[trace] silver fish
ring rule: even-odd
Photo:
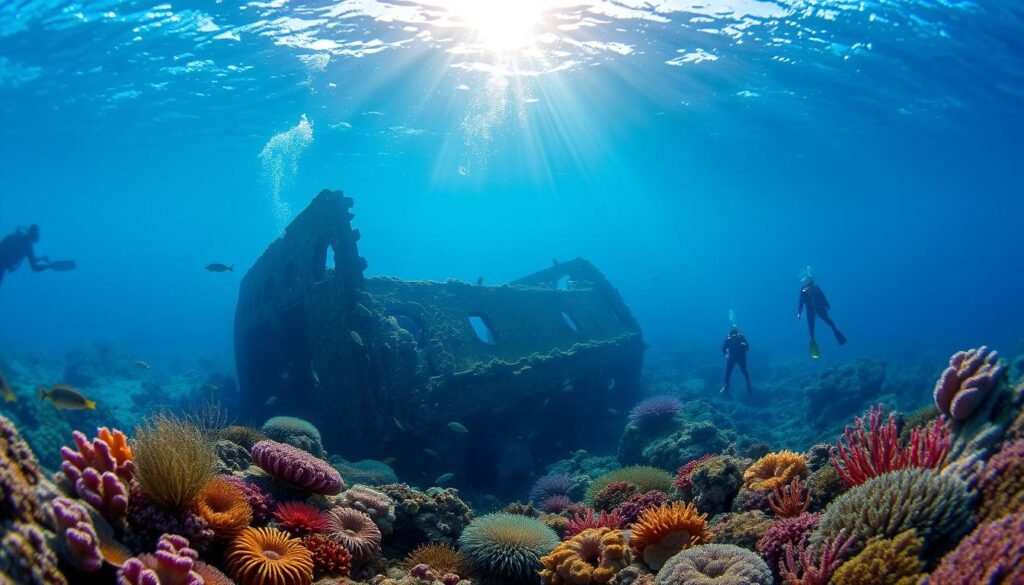
[[[468,429],[465,426],[458,422],[451,422],[446,426],[451,430],[457,433],[468,433]]]
[[[431,457],[439,459],[441,458],[439,454],[435,451],[429,448],[425,448],[424,453]]]
[[[616,416],[620,413],[614,408],[608,408],[607,410],[609,414],[614,415],[612,416]]]
[[[393,422],[396,428],[400,431],[404,433],[405,431],[406,433],[405,428],[401,422],[396,418],[398,417],[393,417]]]
[[[275,403],[277,399],[277,395],[273,395],[266,400],[265,405],[269,406]]]
[[[455,477],[455,473],[445,473],[437,478],[434,483],[437,485],[442,485],[451,481]]]

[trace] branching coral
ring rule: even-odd
[[[936,419],[923,428],[912,429],[907,447],[901,446],[895,415],[891,414],[885,420],[882,405],[870,409],[867,427],[863,418],[857,416],[853,426],[847,426],[832,455],[832,463],[847,485],[852,487],[891,471],[909,468],[935,469],[942,465],[950,448],[950,431],[943,418]]]
[[[318,576],[344,577],[350,573],[352,557],[348,550],[336,542],[321,534],[313,534],[305,537],[301,541],[304,547],[310,551],[314,565],[314,573]]]
[[[807,511],[812,499],[810,489],[804,496],[804,485],[799,476],[794,476],[792,480],[788,486],[777,485],[768,497],[769,506],[776,515],[784,518],[797,516]]]
[[[176,510],[182,510],[190,506],[198,493],[213,478],[217,456],[202,430],[182,419],[166,415],[158,415],[136,428],[134,456],[137,479],[144,492],[159,505]]]
[[[609,484],[604,487],[593,496],[593,506],[594,510],[609,512],[624,502],[630,497],[640,492],[639,486],[623,481],[617,481]]]
[[[623,518],[626,524],[631,524],[637,521],[642,513],[648,509],[660,507],[666,503],[667,499],[664,493],[654,491],[633,495],[615,509]]]
[[[864,550],[843,564],[833,575],[829,585],[916,585],[923,575],[924,565],[920,557],[923,542],[912,530],[904,532],[892,539],[874,539],[868,543]]]
[[[673,477],[663,470],[654,467],[640,466],[629,466],[612,471],[594,480],[588,488],[584,500],[592,505],[595,497],[603,488],[614,482],[625,482],[637,486],[639,492],[656,491],[667,493],[673,488]]]
[[[461,554],[453,547],[443,544],[423,544],[407,556],[405,564],[410,567],[422,564],[427,566],[437,574],[454,574],[462,576],[468,573],[467,563]]]
[[[979,513],[982,520],[992,520],[1024,510],[1024,439],[1003,444],[1000,450],[986,462],[976,477],[977,490],[980,494]]]
[[[250,528],[245,529],[232,541],[225,554],[227,570],[239,585],[308,585],[312,582],[314,565],[311,553],[302,545],[300,540],[291,538],[285,532],[272,528]]]
[[[682,550],[709,540],[710,536],[707,530],[707,514],[700,514],[694,504],[678,502],[670,505],[645,511],[637,522],[632,525],[631,547],[637,555],[641,559],[651,568],[655,570],[661,568],[670,557]]]
[[[770,453],[758,460],[743,473],[744,487],[751,490],[760,491],[769,491],[774,489],[777,485],[790,483],[795,476],[807,477],[808,473],[807,464],[803,455],[790,451],[779,451],[781,452]]]
[[[809,545],[806,536],[801,542],[800,546],[786,545],[785,554],[780,564],[780,574],[785,585],[827,585],[834,572],[841,566],[855,540],[853,536],[846,536],[845,531],[840,531],[833,540],[824,541],[820,546]]]
[[[966,484],[958,478],[949,474],[940,475],[930,470],[908,469],[889,473],[855,487],[833,502],[826,510],[812,540],[815,545],[834,541],[842,531],[854,540],[851,553],[859,552],[872,537],[893,538],[907,530],[916,528],[920,537],[924,539],[927,554],[942,553],[971,528],[971,501]]]
[[[681,552],[670,559],[658,574],[654,581],[655,585],[723,585],[727,584],[760,585],[772,585],[772,573],[764,561],[751,551],[730,544],[711,544],[694,547]]]
[[[105,427],[101,427],[96,438],[90,441],[80,431],[74,431],[72,435],[76,448],[62,447],[60,452],[63,459],[62,470],[74,487],[78,496],[112,520],[123,518],[127,510],[128,500],[128,486],[135,474],[135,466],[131,449],[124,434],[117,430],[111,431]]]
[[[303,450],[290,445],[269,440],[265,440],[253,445],[251,452],[253,461],[266,472],[281,482],[316,494],[333,495],[338,493],[344,488],[344,483],[338,471],[325,462]]]
[[[53,500],[52,505],[55,526],[58,535],[62,536],[62,556],[75,568],[84,572],[96,572],[103,566],[103,557],[100,551],[100,541],[87,511],[82,505],[75,501],[62,497],[58,497]]]
[[[540,574],[542,581],[549,585],[588,585],[592,583],[607,583],[630,562],[629,550],[621,531],[606,528],[586,530],[559,545],[548,555],[540,559],[544,567]]]
[[[181,536],[166,534],[159,539],[155,554],[146,554],[127,560],[117,573],[118,585],[203,585],[203,578],[193,570],[194,564],[198,557],[197,551],[189,547],[189,541]]]
[[[379,529],[373,521],[367,514],[351,508],[336,507],[327,513],[327,532],[330,537],[345,547],[351,554],[355,563],[367,563],[379,555],[382,535]]]
[[[773,571],[777,570],[785,550],[786,546],[795,546],[801,543],[818,525],[820,521],[820,514],[805,513],[793,518],[785,518],[774,522],[760,539],[757,544],[756,550],[766,561]]]
[[[285,502],[278,505],[274,512],[273,516],[280,526],[294,535],[301,536],[309,534],[326,532],[328,525],[327,518],[323,512],[315,506],[302,502]]]
[[[625,520],[617,510],[610,513],[600,512],[599,514],[592,509],[586,509],[584,512],[575,514],[566,524],[562,538],[570,538],[588,529],[592,529],[607,528],[616,529],[624,527],[626,524]]]
[[[484,575],[498,579],[525,580],[533,577],[542,566],[540,559],[552,551],[560,543],[556,533],[539,520],[518,515],[495,513],[476,518],[464,530],[459,540],[461,553],[475,569]]]
[[[673,483],[680,491],[688,491],[692,486],[692,481],[691,476],[698,466],[716,456],[715,454],[706,454],[691,460],[679,468]]]
[[[45,532],[36,523],[15,522],[4,525],[4,532],[0,540],[0,583],[12,583],[32,585],[66,585],[67,581],[58,566],[58,560],[55,554],[49,547]]]
[[[1018,585],[1024,577],[1024,512],[1019,512],[996,521],[982,524],[959,543],[957,547],[943,558],[939,565],[924,585]]]
[[[965,421],[970,417],[987,396],[988,392],[995,386],[1005,369],[1005,364],[1001,363],[997,352],[983,347],[958,352],[951,357],[948,365],[936,383],[933,394],[936,405],[941,412],[956,421]]]
[[[235,536],[252,522],[252,510],[244,493],[232,482],[219,478],[215,478],[206,484],[197,495],[192,506],[194,511],[206,521],[208,526],[219,538],[231,538]]]

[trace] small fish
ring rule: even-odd
[[[55,408],[60,409],[75,410],[88,409],[93,410],[97,407],[95,401],[90,400],[70,386],[63,384],[57,384],[48,390],[42,384],[38,388],[39,395],[41,400],[49,400]]]
[[[607,410],[609,414],[613,415],[614,416],[618,416],[619,413],[617,409],[613,408],[608,408]]]
[[[424,448],[424,453],[428,454],[427,455],[437,459],[441,458],[439,454],[435,451],[432,449],[428,448]]]
[[[392,456],[388,456],[380,461],[386,465],[392,465],[397,459],[398,458]]]
[[[3,373],[0,371],[0,392],[2,392],[5,402],[16,402],[17,398],[11,389]]]
[[[211,384],[204,384],[202,388],[207,391],[214,392],[218,390],[219,388],[218,386]]]
[[[458,422],[451,422],[446,426],[451,430],[457,433],[468,433],[468,429],[465,426]]]
[[[270,406],[276,402],[278,396],[274,395],[266,399],[265,404],[266,406]]]
[[[608,389],[611,390],[615,388],[616,384],[616,380],[613,378],[609,380],[608,385]]]
[[[440,476],[433,482],[437,485],[442,485],[451,481],[455,477],[455,473],[445,473]]]
[[[233,272],[233,265],[228,265],[220,263],[210,263],[205,268],[206,270],[212,272]]]
[[[405,428],[402,424],[397,418],[398,417],[393,417],[393,422],[395,426],[399,431],[404,433],[405,432]]]
[[[313,381],[315,386],[319,387],[320,385],[320,381],[319,377],[317,373],[314,368],[313,370],[311,367],[311,377]]]
[[[148,362],[140,360],[135,362],[136,367],[140,369],[147,370],[151,369],[151,365]]]
[[[353,342],[360,346],[364,346],[364,343],[360,335],[354,330],[350,330],[350,334]]]

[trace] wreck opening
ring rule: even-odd
[[[478,340],[488,345],[496,345],[497,339],[493,325],[486,314],[478,312],[471,312],[467,318],[475,335]]]

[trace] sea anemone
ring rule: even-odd
[[[420,546],[407,556],[405,564],[410,567],[423,564],[428,566],[435,574],[454,574],[462,576],[468,573],[467,563],[461,554],[453,547],[443,544],[428,543]]]
[[[583,512],[574,514],[572,518],[567,521],[564,529],[563,538],[567,539],[572,537],[587,529],[594,529],[605,528],[618,529],[624,527],[626,523],[623,517],[617,510],[610,513],[602,512],[598,514],[592,509],[587,509]]]
[[[916,585],[923,575],[924,564],[919,557],[923,543],[922,539],[917,538],[913,529],[902,533],[893,539],[872,539],[860,553],[841,565],[832,576],[830,585]]]
[[[198,560],[193,563],[193,571],[201,577],[202,577],[204,585],[235,585],[233,581],[218,569],[211,565]]]
[[[302,544],[311,552],[314,565],[314,571],[317,576],[330,576],[343,577],[348,575],[350,571],[352,558],[348,550],[336,542],[323,535],[313,534],[302,538]]]
[[[806,478],[808,474],[807,464],[803,455],[790,451],[779,451],[781,452],[770,453],[758,460],[743,473],[744,488],[757,491],[772,491],[776,486],[790,483],[795,476]]]
[[[575,486],[571,479],[566,474],[550,474],[537,479],[531,488],[530,499],[535,503],[539,503],[551,496],[557,495],[568,496]]]
[[[316,494],[331,495],[337,494],[344,488],[344,483],[339,473],[326,462],[303,450],[290,445],[269,440],[256,443],[250,451],[254,462],[267,473],[282,482]]]
[[[660,569],[671,556],[689,547],[706,542],[711,537],[707,530],[707,514],[700,514],[692,503],[677,503],[645,511],[633,525],[630,543],[635,553],[653,570]]]
[[[629,466],[612,471],[592,481],[588,488],[584,500],[592,506],[595,497],[604,487],[615,482],[625,482],[635,485],[640,493],[651,491],[670,492],[673,486],[673,479],[671,475],[662,469],[646,466]]]
[[[181,511],[191,505],[199,491],[213,478],[217,456],[211,445],[200,429],[182,419],[161,413],[135,429],[134,459],[137,479],[143,490],[153,501],[162,506]]]
[[[206,521],[208,526],[219,538],[231,538],[235,536],[252,522],[252,510],[243,492],[232,482],[219,478],[215,478],[206,484],[197,495],[192,505],[194,511]]]
[[[772,572],[764,561],[753,552],[731,544],[707,544],[684,550],[668,560],[655,579],[655,585],[714,585],[721,584],[772,585],[773,580]]]
[[[641,401],[632,409],[629,415],[630,421],[640,427],[650,427],[671,420],[681,412],[683,404],[679,399],[672,396],[662,395],[648,398]]]
[[[624,537],[621,531],[606,528],[586,530],[559,545],[548,555],[541,558],[541,562],[544,568],[540,573],[542,581],[548,585],[588,585],[594,583],[607,583],[630,562],[630,554]]]
[[[498,579],[524,581],[532,579],[542,567],[540,559],[552,551],[559,543],[558,535],[541,521],[523,516],[500,513],[495,513],[475,518],[464,530],[459,540],[460,551],[473,567],[485,575]]]
[[[225,553],[227,570],[239,585],[308,585],[312,583],[314,566],[311,553],[302,545],[300,540],[291,538],[287,533],[274,528],[245,528],[232,542]]]
[[[286,502],[278,505],[273,514],[275,519],[282,528],[295,535],[301,536],[313,533],[324,533],[327,529],[327,518],[319,508],[303,502]]]
[[[343,545],[352,555],[353,559],[356,563],[364,563],[370,561],[379,554],[382,536],[380,530],[368,515],[353,508],[335,507],[327,513],[327,532],[331,538]]]
[[[549,514],[557,514],[563,512],[567,509],[572,506],[573,502],[566,496],[562,495],[552,495],[542,501],[539,506],[542,511]]]

